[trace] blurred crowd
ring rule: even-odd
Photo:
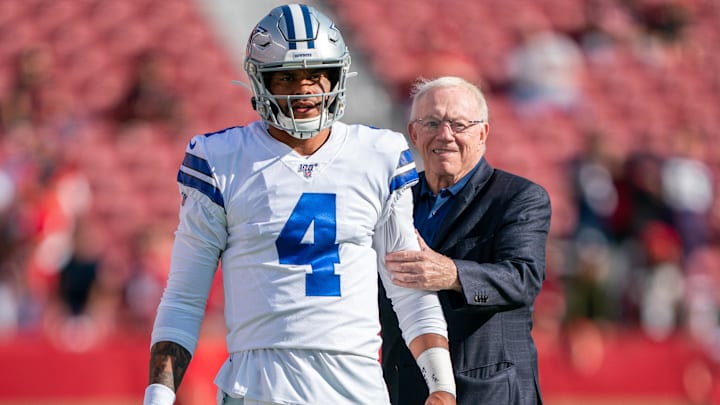
[[[705,349],[713,360],[720,360],[720,189],[720,149],[713,146],[718,140],[717,123],[703,122],[700,105],[695,111],[672,111],[675,105],[702,104],[668,99],[654,100],[655,96],[683,97],[681,88],[639,94],[648,98],[632,101],[636,84],[628,80],[621,89],[603,88],[592,82],[600,69],[620,69],[624,58],[644,66],[639,72],[683,72],[677,67],[694,64],[695,56],[709,51],[707,39],[717,35],[699,36],[697,27],[720,22],[719,3],[675,0],[586,2],[587,23],[564,31],[544,15],[521,13],[517,19],[516,41],[510,48],[504,73],[489,81],[488,87],[509,98],[515,119],[531,123],[544,122],[542,117],[559,116],[575,123],[573,136],[580,147],[560,163],[568,209],[574,216],[565,229],[554,234],[547,289],[548,312],[565,332],[572,333],[577,324],[584,334],[590,328],[599,333],[621,330],[638,331],[657,341],[682,334]],[[608,93],[610,101],[630,111],[608,118],[623,120],[622,125],[599,119],[603,108],[592,92]],[[701,83],[712,91],[720,90],[718,76],[711,76]],[[675,118],[659,117],[657,107],[641,107],[660,104],[671,106],[664,109]],[[699,74],[713,67],[713,63],[693,71]],[[720,113],[717,100],[709,111]],[[631,78],[639,83],[645,79],[641,74]],[[566,214],[554,211],[554,221]],[[622,138],[614,132],[624,126]]]
[[[720,149],[712,145],[720,138],[707,129],[720,127],[720,113],[709,123],[689,122],[680,130],[632,133],[635,147],[622,148],[615,144],[614,125],[593,120],[599,112],[588,92],[587,69],[603,69],[617,44],[633,33],[644,33],[632,40],[637,53],[649,63],[670,63],[694,46],[683,35],[694,24],[686,4],[713,4],[705,1],[577,1],[596,9],[592,23],[570,32],[529,14],[518,15],[517,27],[501,66],[486,64],[487,74],[481,78],[493,99],[507,98],[512,111],[497,118],[528,129],[545,115],[558,115],[584,125],[571,128],[579,149],[561,163],[561,186],[550,188],[552,199],[559,201],[552,220],[566,225],[552,232],[548,258],[548,279],[538,302],[538,332],[547,332],[552,324],[560,331],[587,320],[601,328],[635,328],[658,340],[680,333],[699,341],[720,362]],[[185,108],[193,99],[179,94],[171,70],[181,62],[150,46],[132,53],[132,78],[101,108],[88,108],[63,89],[64,72],[56,67],[57,50],[40,40],[7,55],[0,88],[0,339],[21,334],[46,334],[71,349],[82,350],[116,331],[148,333],[167,273],[179,199],[174,181],[186,139],[195,123]],[[446,61],[437,73],[474,72]],[[222,297],[215,291],[208,310],[212,314],[222,311]],[[221,123],[205,122],[207,131],[219,128]],[[524,156],[527,165],[543,155]],[[720,91],[720,80],[706,85]],[[328,6],[343,7],[343,1],[330,2]],[[491,148],[500,149],[504,141],[498,140]],[[649,122],[656,117],[636,117]],[[226,109],[240,108],[228,103]]]
[[[121,177],[115,170],[141,170],[135,176],[166,176],[169,183],[173,182],[172,171],[152,169],[148,161],[145,167],[106,166],[125,153],[153,160],[163,158],[142,151],[159,143],[147,144],[144,139],[169,137],[169,130],[182,122],[181,101],[167,84],[162,73],[161,55],[149,52],[137,55],[136,72],[125,92],[106,110],[92,111],[71,103],[53,89],[64,73],[55,69],[53,49],[43,44],[36,44],[17,53],[10,78],[11,85],[0,101],[0,338],[21,334],[42,333],[59,340],[58,344],[80,350],[118,330],[147,332],[161,293],[168,265],[174,206],[168,208],[170,214],[152,218],[141,213],[122,202],[133,199],[142,200],[148,195],[135,195],[113,177]],[[143,183],[130,173],[127,181]],[[172,188],[164,187],[163,192],[174,192]]]
[[[567,164],[577,219],[574,229],[567,239],[565,262],[555,275],[562,281],[566,303],[565,321],[591,320],[597,323],[637,327],[650,337],[660,340],[677,333],[687,333],[715,352],[720,346],[718,322],[720,298],[720,210],[717,173],[706,163],[710,147],[703,134],[689,130],[668,139],[675,144],[670,154],[661,154],[650,148],[632,153],[621,159],[607,154],[604,134],[588,133],[586,151]]]

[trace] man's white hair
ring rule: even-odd
[[[461,87],[467,89],[475,98],[479,107],[481,114],[478,118],[487,122],[489,119],[489,109],[484,95],[481,89],[474,84],[460,77],[454,76],[443,76],[434,79],[420,78],[414,82],[410,91],[410,96],[412,101],[411,112],[411,120],[415,119],[415,107],[417,100],[421,98],[425,93],[431,89],[436,88]]]

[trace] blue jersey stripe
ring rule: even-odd
[[[294,23],[291,10],[290,11],[290,6],[286,5],[282,7],[284,17],[285,15],[286,26],[289,38],[288,39],[290,49],[296,49],[297,47],[295,40],[296,40],[295,30]]]
[[[201,173],[207,176],[212,177],[213,174],[208,162],[206,160],[196,156],[186,152],[182,165]]]
[[[392,193],[397,190],[411,184],[415,182],[419,179],[418,174],[415,168],[413,169],[398,175],[392,178],[390,184],[390,192]]]
[[[413,156],[412,155],[409,149],[407,149],[401,153],[398,164],[396,168],[399,168],[411,163],[414,162]]]
[[[210,136],[221,134],[232,130],[236,128],[241,128],[244,126],[242,125],[236,125],[238,126],[234,126],[222,129],[217,131],[206,133],[202,136],[208,137],[212,137]]]
[[[312,20],[310,15],[308,6],[304,5],[301,5],[301,8],[305,24],[306,38],[310,40],[308,43],[308,49],[316,48],[313,40],[313,35]]]
[[[177,181],[183,185],[197,189],[204,194],[219,206],[224,208],[224,201],[221,193],[219,189],[211,184],[194,176],[193,176],[182,171],[178,171]]]

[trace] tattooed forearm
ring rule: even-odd
[[[186,349],[176,343],[164,341],[155,343],[151,348],[150,357],[149,384],[159,383],[168,386],[176,392],[188,367],[192,356]]]

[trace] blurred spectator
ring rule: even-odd
[[[44,207],[52,188],[50,184],[57,166],[57,155],[49,146],[53,143],[43,139],[37,126],[28,122],[18,122],[0,137],[0,170],[6,179],[3,194],[4,208],[0,214],[0,261],[0,279],[11,289],[7,291],[6,299],[13,295],[16,305],[3,306],[7,319],[15,319],[17,328],[35,328],[39,323],[43,302],[39,297],[44,297],[47,289],[42,288],[43,293],[36,294],[39,285],[44,285],[35,274],[28,271],[39,239],[48,221]]]
[[[690,254],[695,249],[709,242],[711,237],[710,218],[714,197],[714,181],[710,169],[705,163],[706,159],[707,141],[701,134],[691,130],[685,130],[670,138],[674,142],[673,155],[666,159],[662,167],[662,196],[672,211],[673,221],[682,239],[686,254]]]
[[[705,348],[715,361],[720,362],[720,250],[717,245],[701,247],[693,251],[686,262],[685,270],[686,274],[686,285],[684,297],[684,308],[685,326],[690,336]]]
[[[180,98],[176,93],[172,84],[172,66],[166,56],[156,50],[147,50],[136,57],[134,64],[134,72],[129,86],[126,92],[110,112],[110,118],[115,122],[121,125],[130,125],[136,122],[142,122],[166,125],[172,127],[181,125],[182,114]]]
[[[691,22],[690,2],[682,0],[630,0],[624,2],[627,9],[628,14],[632,16],[638,33],[632,50],[636,58],[647,66],[658,68],[665,68],[674,64],[684,64],[687,57],[686,29]]]
[[[43,324],[44,330],[53,341],[65,349],[76,351],[86,350],[101,342],[116,328],[119,308],[119,288],[114,288],[112,280],[122,278],[123,268],[108,266],[115,256],[108,250],[107,237],[102,226],[89,216],[84,216],[75,220],[71,233],[71,245],[66,258],[57,271],[56,280],[53,284],[54,289],[48,293],[48,299],[45,305]]]
[[[625,282],[626,270],[615,262],[616,251],[612,218],[618,207],[619,197],[615,182],[617,165],[606,149],[607,135],[593,131],[585,134],[584,148],[580,154],[569,162],[572,196],[578,216],[569,246],[568,264],[564,278],[567,306],[567,320],[573,322],[578,319],[586,319],[605,322],[617,320],[621,311],[618,307],[621,296],[621,287]]]
[[[682,0],[633,0],[627,2],[632,13],[641,27],[643,27],[647,34],[660,40],[667,43],[674,43],[682,40],[684,36],[684,31],[691,21],[690,11]]]
[[[72,252],[68,261],[60,268],[57,292],[62,306],[69,316],[78,316],[86,314],[96,282],[101,252],[99,234],[93,230],[93,224],[86,222],[79,222],[74,230]]]
[[[650,336],[657,339],[662,339],[667,337],[678,330],[682,316],[682,308],[684,288],[684,275],[681,267],[682,257],[682,245],[678,233],[670,225],[660,222],[650,222],[644,229],[640,237],[645,256],[645,264],[643,268],[637,269],[636,273],[640,278],[635,292],[640,294],[639,313],[640,324],[643,330]]]
[[[19,292],[16,285],[18,276],[14,258],[20,248],[20,242],[17,234],[18,230],[15,222],[16,220],[13,208],[16,198],[15,187],[10,176],[0,168],[0,338],[13,332],[17,328],[19,321]]]
[[[60,272],[74,252],[74,235],[78,222],[89,209],[92,195],[86,176],[72,166],[66,166],[62,160],[55,161],[54,170],[42,178],[32,179],[37,182],[30,187],[24,196],[23,207],[33,227],[28,237],[32,244],[25,270],[24,278],[28,289],[28,299],[54,313],[60,309],[55,307]]]
[[[623,170],[615,185],[618,191],[618,205],[613,215],[612,225],[615,236],[618,240],[637,239],[642,233],[648,222],[655,221],[672,224],[672,213],[662,196],[662,159],[654,154],[646,152],[634,152],[625,161]]]
[[[567,35],[552,30],[544,16],[536,15],[518,23],[519,44],[509,53],[507,67],[511,95],[521,115],[543,114],[555,111],[570,113],[579,108],[582,101],[582,84],[584,69],[584,60],[579,46]]]
[[[638,27],[620,3],[601,0],[589,0],[586,9],[587,16],[586,18],[587,24],[578,34],[578,40],[582,50],[590,63],[603,64],[613,63],[624,47],[638,36]]]
[[[584,148],[581,154],[570,161],[569,169],[571,177],[573,199],[577,207],[578,217],[576,225],[577,233],[589,227],[598,230],[608,238],[612,237],[611,218],[618,206],[618,191],[615,184],[617,165],[606,149],[607,135],[597,132],[589,132],[584,139]]]
[[[612,289],[611,278],[619,269],[614,266],[612,246],[604,235],[596,229],[586,228],[577,233],[573,242],[570,246],[568,265],[563,278],[567,304],[566,315],[566,321],[570,324],[580,320],[591,320],[597,322],[608,322],[617,320],[617,309],[613,306],[619,301],[620,289]]]
[[[47,88],[50,84],[53,64],[53,54],[49,48],[39,45],[23,49],[17,56],[11,79],[11,86],[9,94],[0,102],[0,133],[5,132],[16,126],[23,124],[42,124],[48,111]]]

